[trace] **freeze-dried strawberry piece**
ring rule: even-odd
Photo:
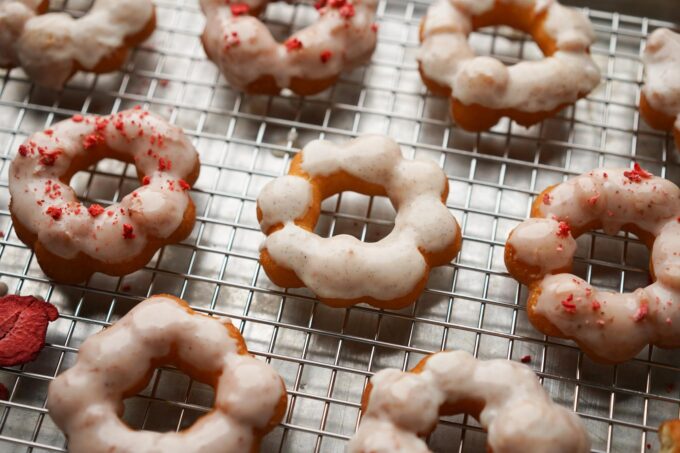
[[[0,298],[0,366],[13,366],[29,362],[35,359],[45,343],[45,339],[48,323],[57,319],[59,315],[57,309],[53,305],[35,297],[10,295]]]

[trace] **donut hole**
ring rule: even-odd
[[[264,12],[259,16],[271,32],[274,38],[279,42],[283,42],[294,33],[310,25],[319,18],[318,12],[311,3],[296,1],[291,2],[279,1],[270,1],[266,6]]]
[[[581,235],[577,240],[578,247],[575,258],[572,273],[600,288],[616,292],[631,292],[638,288],[647,286],[650,282],[650,272],[649,265],[651,253],[647,246],[631,233],[621,232],[615,236],[608,235],[600,230]]]
[[[116,203],[140,186],[135,166],[117,159],[105,158],[91,165],[86,169],[78,171],[72,176],[69,183],[82,203],[86,206],[96,203],[102,205],[108,205]]]
[[[83,16],[88,13],[94,4],[94,0],[51,0],[49,10],[51,12],[62,12],[68,14],[75,19]]]
[[[543,59],[545,55],[539,46],[534,40],[532,36],[521,31],[508,26],[489,26],[487,27],[481,27],[471,34],[469,38],[470,45],[478,56],[490,56],[495,58],[506,66],[511,66],[522,61],[537,61]]]
[[[205,383],[193,379],[186,373],[177,368],[163,367],[155,369],[145,388],[135,395],[124,400],[124,413],[121,418],[131,429],[159,432],[170,432],[187,429],[201,417],[211,410],[215,397],[215,392],[213,387]]]
[[[353,236],[364,242],[370,243],[377,242],[389,235],[393,229],[396,212],[388,197],[370,196],[350,191],[331,196],[322,202],[320,217],[314,232],[321,237],[330,237],[344,234]]]

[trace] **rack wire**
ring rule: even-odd
[[[20,69],[0,72],[0,279],[15,293],[40,295],[57,306],[62,316],[48,329],[48,343],[36,361],[21,367],[0,368],[0,382],[10,390],[9,401],[0,401],[0,450],[10,452],[66,451],[66,441],[45,410],[46,390],[53,377],[74,363],[80,343],[123,315],[136,303],[151,294],[166,292],[187,299],[195,309],[216,316],[230,316],[243,333],[253,354],[271,363],[285,379],[290,402],[284,422],[264,439],[262,452],[341,452],[358,424],[361,393],[370,375],[386,367],[409,369],[428,352],[462,348],[480,358],[527,359],[554,400],[580,413],[587,425],[596,452],[648,451],[659,448],[655,433],[661,420],[678,417],[680,409],[680,356],[652,347],[620,366],[600,366],[583,355],[571,342],[546,337],[535,331],[526,318],[525,291],[505,271],[502,258],[506,234],[528,214],[532,197],[549,185],[598,166],[628,166],[634,160],[658,174],[680,183],[678,159],[669,136],[647,128],[637,111],[643,69],[639,57],[649,31],[670,23],[588,9],[598,37],[591,52],[603,71],[603,82],[593,93],[557,116],[527,130],[504,120],[490,131],[477,134],[464,132],[448,121],[447,100],[429,95],[420,81],[414,57],[417,49],[417,26],[429,3],[424,0],[381,0],[378,7],[379,45],[370,65],[345,75],[337,85],[316,97],[247,96],[230,89],[204,54],[198,39],[204,20],[196,0],[156,0],[159,23],[153,38],[136,49],[122,71],[103,76],[77,75],[60,94],[33,86]],[[452,187],[447,204],[463,226],[463,249],[453,264],[434,269],[425,292],[413,306],[399,311],[382,311],[366,306],[335,310],[319,304],[306,289],[285,291],[271,284],[256,261],[262,238],[255,215],[255,199],[262,185],[284,173],[292,156],[304,143],[320,137],[342,141],[367,132],[388,133],[401,143],[406,155],[433,158],[445,169]],[[165,116],[185,129],[202,155],[202,174],[192,193],[199,213],[195,230],[185,242],[162,249],[145,268],[121,279],[97,275],[84,285],[56,285],[42,274],[31,251],[16,238],[8,211],[7,170],[19,144],[30,134],[75,113],[107,114],[140,104]],[[125,420],[134,428],[164,431],[186,428],[211,406],[213,391],[170,367],[157,370],[145,391],[126,401]],[[580,238],[575,272],[597,285],[624,291],[647,284],[649,252],[639,241],[623,234],[613,238],[597,232]],[[391,229],[395,213],[386,200],[345,193],[324,201],[319,235],[352,234],[368,242],[383,238]],[[136,187],[134,167],[106,159],[71,181],[84,201],[103,203],[117,201]],[[540,58],[540,50],[524,35],[500,26],[472,34],[474,48],[510,63],[526,58]],[[484,451],[485,434],[471,417],[444,417],[429,440],[432,450]],[[280,38],[315,18],[311,5],[272,3],[265,18]],[[54,0],[51,7],[77,15],[88,9],[92,0]]]

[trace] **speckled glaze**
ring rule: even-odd
[[[63,86],[77,68],[92,70],[103,60],[125,46],[127,38],[142,32],[154,19],[154,7],[151,0],[95,0],[88,13],[76,20],[66,13],[57,13],[37,14],[39,8],[44,2],[40,0],[0,0],[0,66],[5,67],[21,66],[31,79],[37,84],[55,89]]]
[[[576,414],[552,402],[531,369],[521,364],[506,360],[481,361],[462,351],[436,353],[429,356],[411,372],[389,369],[378,372],[371,379],[370,394],[365,402],[360,427],[349,443],[348,453],[426,453],[430,451],[422,437],[433,430],[437,423],[442,406],[460,408],[477,405],[482,408],[476,416],[482,427],[488,432],[487,447],[495,453],[584,453],[590,451],[590,443],[584,426]],[[468,412],[463,409],[454,413]]]
[[[108,263],[123,263],[131,260],[147,247],[151,239],[169,237],[183,223],[185,212],[191,201],[188,190],[197,175],[198,154],[181,129],[146,111],[134,109],[106,117],[76,115],[32,136],[21,146],[9,169],[10,212],[15,219],[51,253],[65,259],[75,259],[80,254]],[[104,208],[97,205],[88,208],[80,202],[75,192],[68,184],[71,174],[80,164],[101,158],[100,144],[112,149],[112,156],[134,163],[143,185],[126,196],[119,202]]]
[[[575,9],[564,7],[554,0],[438,0],[429,9],[422,25],[421,36],[422,43],[417,57],[424,76],[440,85],[450,87],[453,97],[464,105],[478,105],[494,109],[513,109],[524,112],[541,112],[548,111],[573,102],[596,87],[600,80],[600,72],[588,51],[595,37],[588,19]],[[473,18],[491,12],[498,3],[526,8],[534,7],[533,14],[542,21],[542,30],[554,44],[555,52],[539,61],[524,61],[511,66],[506,66],[496,58],[476,55],[466,39],[473,29]]]
[[[87,339],[81,346],[76,364],[53,380],[49,386],[47,407],[51,417],[68,438],[70,453],[150,453],[154,452],[177,453],[195,452],[210,453],[247,452],[256,450],[260,436],[277,423],[285,407],[285,390],[281,379],[271,366],[247,354],[243,340],[227,318],[214,318],[194,313],[185,302],[170,296],[153,296],[139,304],[111,327]],[[200,374],[201,380],[215,387],[214,409],[200,418],[187,430],[165,433],[132,430],[120,419],[123,399],[144,387],[155,367],[165,363],[180,364],[190,374]]]
[[[265,24],[248,13],[262,11],[271,0],[255,0],[241,1],[236,5],[218,0],[201,0],[201,6],[207,17],[203,40],[207,55],[219,66],[222,73],[232,86],[244,90],[250,90],[248,86],[264,77],[272,77],[279,88],[290,88],[293,79],[320,81],[335,78],[342,71],[363,64],[369,59],[375,48],[377,37],[374,19],[377,0],[350,0],[339,2],[316,2],[320,18],[309,26],[295,33],[284,43],[277,42]]]
[[[652,175],[638,166],[631,170],[618,169],[596,170],[558,185],[544,193],[534,204],[533,218],[521,223],[509,236],[506,249],[506,265],[516,278],[531,285],[530,306],[530,319],[535,315],[557,328],[561,335],[575,340],[594,358],[608,362],[620,362],[633,358],[647,343],[669,348],[680,347],[680,205],[680,189],[669,181]],[[598,290],[574,275],[560,272],[571,268],[575,247],[574,237],[590,229],[600,227],[608,234],[615,234],[624,229],[640,234],[646,242],[651,243],[651,263],[656,281],[645,288],[622,294]],[[537,278],[529,282],[519,269],[535,268]]]
[[[405,160],[397,143],[384,136],[364,136],[340,146],[327,141],[313,141],[302,150],[301,170],[305,174],[284,176],[273,181],[264,187],[258,198],[261,229],[268,235],[262,247],[275,262],[293,271],[305,285],[321,298],[361,301],[368,297],[378,301],[389,301],[408,294],[426,278],[430,265],[427,255],[436,255],[459,244],[461,234],[457,223],[441,199],[448,191],[448,181],[441,169],[433,161]],[[394,229],[388,236],[376,243],[366,243],[346,234],[323,239],[297,223],[302,218],[320,202],[319,186],[327,185],[347,175],[358,180],[357,185],[369,185],[382,188],[397,210]],[[363,191],[350,186],[350,190]]]

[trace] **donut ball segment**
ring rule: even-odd
[[[194,312],[185,301],[170,295],[156,295],[142,302],[111,327],[87,339],[81,347],[76,364],[58,376],[49,386],[47,407],[53,420],[69,439],[69,451],[76,453],[138,453],[164,451],[205,451],[225,453],[258,452],[262,437],[281,422],[287,406],[287,397],[284,383],[272,367],[248,354],[244,338],[228,319],[218,319]],[[147,386],[156,368],[170,365],[175,366],[193,379],[215,388],[215,406],[188,428],[179,432],[163,433],[133,430],[121,420],[124,410],[123,400],[136,394]]]
[[[432,93],[439,96],[451,98],[451,116],[460,127],[466,130],[474,132],[485,131],[497,124],[501,118],[506,117],[525,127],[529,127],[555,115],[573,103],[565,102],[550,110],[538,111],[525,111],[515,108],[489,108],[477,103],[465,104],[458,99],[451,86],[442,83],[428,76],[421,63],[419,65],[419,72],[424,83]],[[472,31],[485,27],[503,25],[508,26],[531,35],[545,57],[549,57],[559,50],[557,43],[545,30],[544,25],[547,15],[546,11],[536,12],[534,2],[527,2],[523,5],[519,2],[510,2],[496,1],[492,9],[481,14],[471,16]],[[492,79],[487,75],[481,73],[476,75],[479,86],[491,89],[497,84],[507,82]],[[424,26],[426,18],[420,24],[420,39],[421,43],[426,39]],[[577,98],[584,98],[591,90],[579,92]],[[501,72],[508,72],[503,70],[503,63],[495,61]],[[490,64],[492,58],[486,58]]]
[[[680,420],[671,420],[663,423],[660,427],[658,433],[661,445],[660,448],[659,453],[680,453]]]
[[[504,261],[509,272],[516,280],[529,287],[529,296],[527,302],[527,311],[529,319],[536,329],[548,336],[571,339],[594,361],[606,364],[616,364],[632,358],[643,346],[636,347],[634,352],[628,347],[616,347],[618,334],[610,334],[601,340],[611,343],[611,347],[617,351],[615,357],[589,346],[577,335],[568,335],[546,316],[537,312],[536,308],[542,295],[544,278],[552,276],[562,276],[569,277],[579,285],[586,285],[584,295],[588,300],[592,299],[592,308],[594,313],[599,313],[600,306],[597,297],[601,295],[604,299],[606,292],[600,292],[572,274],[573,250],[566,253],[572,253],[571,257],[565,265],[560,266],[557,262],[553,262],[549,271],[539,266],[529,264],[521,260],[518,252],[511,243],[517,229],[511,232],[506,243]],[[551,219],[559,222],[559,227],[565,238],[567,243],[572,242],[581,235],[591,231],[602,230],[605,226],[600,219],[577,225],[567,219]],[[631,218],[630,222],[620,225],[619,231],[632,233],[652,251],[657,250],[653,247],[658,237],[636,224],[644,220],[645,215],[641,214],[640,218]],[[535,200],[531,212],[531,219],[545,219],[544,209],[551,198],[553,192],[561,185],[554,185],[544,190]],[[665,181],[655,177],[636,164],[634,169],[623,172],[638,182],[653,178],[659,181]],[[630,319],[636,322],[648,321],[648,306],[643,303]],[[612,320],[598,320],[597,325],[585,325],[579,331],[582,336],[585,330],[601,328]],[[678,347],[670,339],[650,343],[660,348],[673,348]],[[658,281],[653,264],[654,255],[650,256],[650,277],[653,283]],[[562,308],[571,312],[573,308],[572,301],[567,298],[562,303]],[[591,206],[602,200],[598,194],[587,200]],[[579,201],[573,200],[571,204],[572,211],[580,209]],[[670,201],[677,202],[672,197],[677,195],[677,187],[668,194]],[[674,271],[666,268],[666,281]],[[672,327],[668,317],[662,328]],[[615,298],[626,294],[612,293]],[[598,170],[607,176],[608,170]],[[649,308],[649,318],[652,318],[652,308]],[[616,170],[609,170],[609,178]],[[669,226],[674,228],[673,221],[669,221]],[[658,192],[666,192],[667,186]],[[634,205],[635,201],[631,201],[630,206]],[[657,203],[652,201],[649,206]],[[627,293],[632,296],[637,293]]]
[[[313,232],[319,219],[322,201],[330,196],[346,191],[351,191],[370,196],[388,196],[385,187],[364,180],[343,171],[327,176],[311,176],[302,168],[303,152],[297,154],[291,164],[289,175],[298,176],[310,182],[312,189],[312,199],[307,210],[303,216],[295,219],[294,224],[307,231]],[[426,261],[426,270],[415,286],[405,294],[399,297],[382,299],[368,296],[348,299],[344,298],[332,298],[316,295],[322,302],[332,307],[343,308],[362,303],[366,303],[380,308],[399,309],[407,306],[414,302],[425,288],[431,268],[451,262],[460,251],[462,240],[462,236],[455,218],[456,234],[454,240],[447,246],[437,253],[430,253],[421,249],[419,251]],[[260,254],[260,262],[271,281],[277,285],[286,288],[298,288],[307,286],[294,270],[287,267],[285,263],[275,261],[267,249],[263,248]],[[264,232],[268,236],[285,227],[281,222],[272,226]],[[448,194],[448,180],[445,190],[441,195],[441,202],[445,204]],[[263,213],[258,203],[257,214],[258,220],[262,223]]]

